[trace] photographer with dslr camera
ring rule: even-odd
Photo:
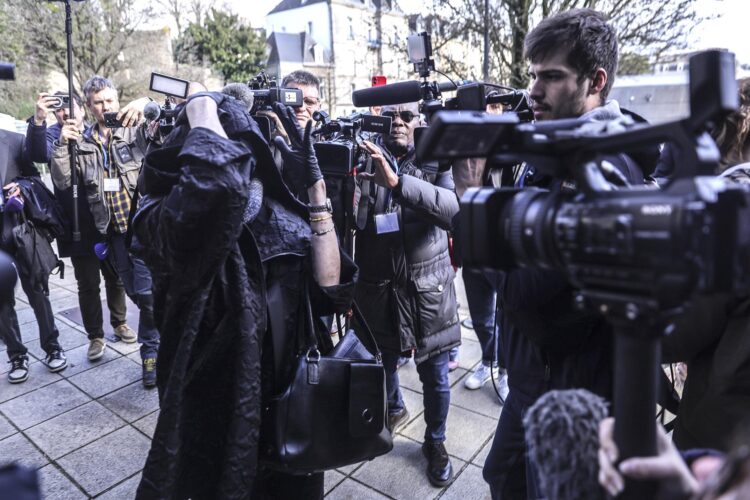
[[[126,343],[140,342],[144,387],[155,387],[155,369],[159,337],[153,318],[153,302],[150,273],[142,261],[130,255],[127,240],[127,233],[140,170],[147,146],[146,124],[143,120],[143,111],[150,98],[139,99],[120,109],[116,88],[110,80],[97,75],[87,81],[83,89],[88,108],[96,122],[81,133],[73,119],[66,121],[62,128],[59,141],[55,143],[51,166],[52,179],[58,189],[65,190],[71,186],[71,168],[67,145],[69,141],[77,141],[79,175],[85,187],[84,191],[96,229],[105,242],[96,246],[99,259],[108,258],[122,282],[126,292],[140,308],[138,336],[124,324],[114,331]],[[106,347],[102,331],[89,332],[90,343],[87,355],[90,360],[101,359]]]
[[[83,325],[90,339],[103,336],[103,318],[100,291],[101,276],[104,275],[107,303],[110,316],[110,322],[114,331],[131,331],[126,322],[126,308],[125,291],[121,282],[111,265],[99,259],[94,252],[95,245],[104,241],[103,236],[97,231],[86,197],[78,196],[79,229],[81,234],[81,241],[74,241],[70,232],[57,238],[57,244],[60,257],[70,257],[74,270]],[[50,164],[63,126],[69,118],[68,97],[68,92],[59,91],[54,94],[40,93],[37,101],[35,115],[30,118],[24,146],[32,162]],[[69,221],[73,218],[73,200],[72,186],[64,190],[53,186],[59,204]],[[73,93],[73,103],[77,131],[82,133],[85,129],[83,103],[79,94]],[[54,114],[57,123],[47,126],[47,119],[50,112]],[[83,178],[78,177],[79,193],[85,193]]]
[[[371,156],[374,172],[360,173],[361,191],[357,219],[366,223],[358,229],[355,244],[355,259],[360,268],[356,299],[382,350],[388,397],[388,422],[393,433],[410,420],[400,392],[397,365],[400,355],[414,355],[423,389],[426,427],[422,450],[428,462],[427,477],[434,486],[443,487],[454,479],[452,465],[444,445],[450,398],[448,375],[449,351],[461,343],[453,271],[449,253],[448,230],[459,208],[451,172],[426,173],[415,163],[414,130],[420,121],[417,103],[382,107],[381,116],[392,117],[392,129],[378,137],[376,144],[365,140],[364,145]]]
[[[612,331],[601,314],[576,309],[573,300],[574,290],[564,273],[536,268],[518,268],[508,272],[498,294],[503,314],[502,336],[503,357],[507,365],[510,389],[483,472],[484,478],[490,485],[493,498],[535,498],[537,494],[532,468],[527,463],[522,417],[526,409],[541,395],[551,389],[583,388],[609,399],[612,393]],[[535,119],[540,121],[577,117],[581,122],[613,120],[623,116],[617,103],[606,99],[613,83],[618,63],[618,44],[614,30],[601,13],[588,9],[574,9],[545,19],[526,36],[525,55],[531,63],[530,71],[533,81],[530,92]],[[626,154],[600,159],[613,167],[607,179],[619,185],[644,183],[641,168]],[[516,182],[520,186],[533,186],[561,192],[577,190],[574,182],[558,180],[543,174],[527,163]]]

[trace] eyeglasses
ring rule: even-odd
[[[394,120],[398,115],[402,121],[406,123],[410,122],[414,119],[416,115],[412,112],[408,110],[404,110],[399,112],[391,111],[386,111],[381,113],[381,116],[388,117]]]

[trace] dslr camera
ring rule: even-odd
[[[58,109],[68,108],[70,105],[70,95],[54,95],[48,97],[49,107],[54,110],[60,110]]]

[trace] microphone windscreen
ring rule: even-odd
[[[599,446],[598,425],[607,415],[607,403],[600,397],[584,389],[558,390],[549,391],[541,397],[528,409],[523,421],[529,458],[537,469],[540,489],[544,498],[554,498],[559,500],[592,499],[604,499],[604,490],[598,485],[598,452]]]
[[[254,102],[254,95],[251,89],[247,85],[240,83],[229,83],[222,90],[223,93],[232,97],[240,101],[247,107],[248,111],[252,109]]]
[[[400,104],[415,102],[421,100],[421,84],[417,81],[405,81],[396,83],[358,90],[352,93],[353,104],[357,107],[365,107]]]
[[[153,121],[159,119],[161,112],[160,106],[155,102],[148,102],[144,108],[144,118],[148,121]]]

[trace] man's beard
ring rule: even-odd
[[[407,142],[407,144],[401,144],[395,141],[387,139],[384,142],[388,150],[394,157],[399,158],[407,154],[409,150],[409,146]]]

